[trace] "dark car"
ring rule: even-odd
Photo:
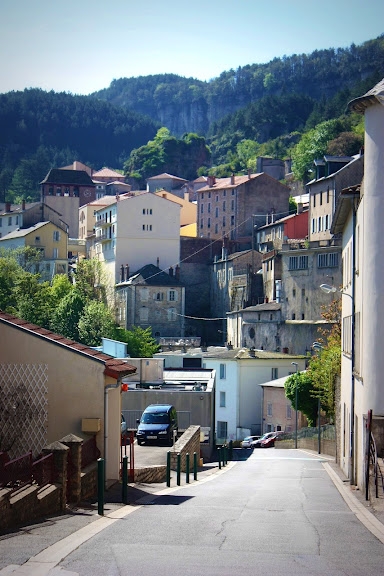
[[[255,448],[259,448],[262,447],[262,442],[266,440],[275,435],[275,432],[269,432],[267,433],[266,433],[258,439],[254,441],[251,443],[251,447]]]
[[[275,442],[282,439],[284,436],[284,431],[277,431],[273,433],[272,434],[272,435],[262,441],[260,447],[264,448],[273,447],[275,446]]]
[[[174,439],[178,432],[178,427],[177,412],[174,406],[170,405],[161,405],[151,404],[145,409],[139,421],[137,419],[138,427],[136,435],[138,445],[141,445],[145,442],[150,442],[154,441],[161,442],[166,442],[172,446]]]

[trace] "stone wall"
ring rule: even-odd
[[[190,426],[182,436],[178,440],[175,444],[172,452],[171,450],[171,470],[177,470],[177,457],[179,453],[181,457],[181,471],[186,472],[186,456],[189,452],[190,458],[190,467],[193,468],[193,456],[196,451],[198,463],[200,459],[200,426],[194,426]]]
[[[0,534],[14,527],[27,524],[32,521],[56,512],[60,510],[60,487],[54,485],[50,485],[40,488],[35,485],[28,485],[17,491],[11,492],[10,488],[0,490]]]
[[[314,436],[310,438],[298,438],[297,445],[298,449],[309,450],[313,451],[318,452],[318,440],[317,436]],[[335,457],[336,455],[336,444],[335,440],[321,439],[321,454],[324,454]],[[295,447],[295,442],[294,438],[289,440],[282,440],[275,443],[275,449],[291,449]]]

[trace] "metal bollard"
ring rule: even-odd
[[[171,453],[169,450],[167,453],[167,464],[166,475],[166,479],[167,487],[170,487],[171,479]]]
[[[190,467],[190,456],[188,452],[186,455],[186,483],[189,483]]]
[[[219,446],[217,449],[218,455],[218,460],[219,468],[220,470],[222,466],[221,463],[221,449]]]
[[[233,459],[233,442],[234,441],[230,440],[229,445],[229,460],[232,461]]]
[[[98,465],[98,474],[97,478],[98,478],[97,482],[98,488],[98,515],[104,515],[104,500],[105,478],[105,462],[103,458],[99,458],[97,461]]]
[[[228,463],[228,446],[229,445],[225,444],[224,449],[224,455],[225,465],[229,464]]]
[[[181,456],[179,452],[177,455],[177,485],[180,486],[181,474]]]
[[[194,480],[197,480],[197,454],[198,453],[194,452],[193,457],[194,476]]]
[[[127,505],[127,494],[128,474],[128,457],[124,455],[122,465],[123,463],[122,470],[122,502]]]

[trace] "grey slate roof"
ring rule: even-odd
[[[73,185],[89,186],[94,187],[95,185],[93,181],[89,175],[85,171],[75,170],[71,170],[59,169],[53,168],[55,169],[51,169],[45,178],[40,184]]]
[[[144,266],[140,269],[134,274],[130,275],[128,281],[117,284],[120,286],[123,286],[127,284],[143,284],[155,286],[180,286],[184,285],[174,276],[176,275],[171,276],[153,264],[149,264]]]

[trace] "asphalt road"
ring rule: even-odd
[[[166,576],[257,575],[280,576],[351,576],[383,574],[383,544],[362,525],[342,498],[322,465],[321,459],[299,451],[267,449],[254,451],[247,461],[239,462],[204,481],[193,483],[169,494],[148,496],[135,511],[102,531],[65,558],[60,565],[62,575],[99,576]]]

